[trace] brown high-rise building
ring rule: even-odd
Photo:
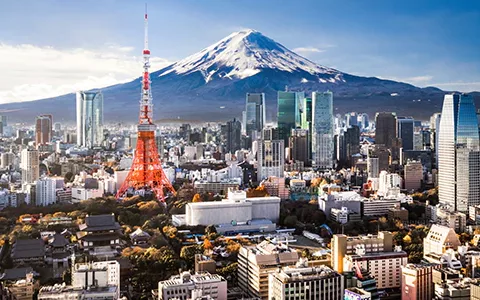
[[[36,146],[43,145],[50,143],[52,138],[52,130],[53,120],[52,115],[39,115],[41,116],[37,116],[36,121],[35,136]]]
[[[434,298],[434,285],[432,277],[432,273],[434,269],[439,269],[442,265],[428,264],[408,264],[402,268],[402,300],[429,300]]]
[[[290,159],[294,161],[301,161],[305,163],[305,165],[309,165],[310,161],[309,136],[308,130],[302,129],[292,129],[290,139],[289,137]]]
[[[382,144],[391,149],[394,139],[396,139],[397,133],[397,124],[396,115],[391,112],[380,112],[376,114],[375,123],[376,121],[375,140],[375,144]]]

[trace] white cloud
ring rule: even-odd
[[[297,47],[299,48],[295,48],[291,51],[301,54],[318,53],[320,53],[326,51],[318,48],[312,47]]]
[[[19,102],[52,97],[85,89],[99,88],[114,84],[128,81],[140,76],[142,72],[142,57],[133,55],[134,47],[125,47],[113,45],[107,45],[101,50],[74,49],[62,50],[51,47],[39,47],[32,45],[14,45],[0,44],[0,95],[0,103]],[[168,61],[158,57],[151,57],[152,70],[156,70],[167,65]]]
[[[432,80],[433,77],[429,75],[425,75],[421,76],[418,76],[406,78],[405,81],[415,83],[427,82],[431,80]]]

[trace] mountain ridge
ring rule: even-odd
[[[317,64],[295,53],[279,43],[254,30],[243,30],[230,35],[194,54],[151,73],[155,119],[189,119],[209,121],[221,121],[240,116],[244,106],[246,92],[265,92],[267,101],[267,119],[276,120],[276,93],[288,86],[289,90],[306,92],[330,90],[334,92],[334,103],[335,113],[357,111],[372,114],[377,111],[395,111],[399,115],[408,115],[420,119],[427,119],[432,114],[441,110],[444,91],[434,87],[419,88],[411,84],[371,77],[365,77],[344,73],[338,70]],[[104,113],[106,122],[113,120],[136,121],[141,84],[140,77],[126,83],[113,85],[101,89],[104,95]],[[0,105],[0,110],[14,110],[10,113],[15,119],[32,121],[37,114],[52,113],[56,120],[74,120],[75,97],[72,93],[57,97],[27,102],[4,104]],[[479,94],[475,92],[477,102]]]

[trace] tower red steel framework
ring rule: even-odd
[[[138,138],[132,166],[124,182],[121,187],[117,192],[117,198],[122,198],[131,187],[135,190],[149,190],[153,192],[158,200],[165,201],[165,190],[174,194],[176,193],[166,176],[162,168],[155,139],[155,133],[156,127],[152,122],[153,112],[152,94],[150,87],[151,82],[149,72],[150,63],[149,62],[150,52],[148,49],[148,17],[145,11],[145,46],[143,51],[144,69],[142,80],[142,93],[140,103],[140,108],[139,123],[137,128],[138,134]]]

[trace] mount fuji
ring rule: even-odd
[[[371,116],[377,111],[394,111],[401,115],[408,115],[420,119],[427,119],[432,113],[441,111],[444,92],[435,87],[420,88],[409,84],[372,77],[364,77],[347,74],[332,68],[321,66],[293,52],[282,45],[254,30],[244,30],[232,34],[201,51],[151,74],[155,118],[166,120],[178,119],[182,120],[217,121],[240,116],[244,106],[246,93],[262,92],[266,94],[267,104],[267,119],[276,120],[276,94],[287,87],[291,91],[333,91],[335,113],[342,113],[350,111],[368,112]],[[130,82],[102,88],[104,96],[104,114],[107,121],[121,120],[126,121],[135,121],[137,117],[138,103],[140,96],[140,77]],[[0,110],[9,110],[12,117],[31,122],[37,114],[50,113],[66,120],[74,120],[75,94],[69,94],[53,98],[26,102],[0,105]]]

